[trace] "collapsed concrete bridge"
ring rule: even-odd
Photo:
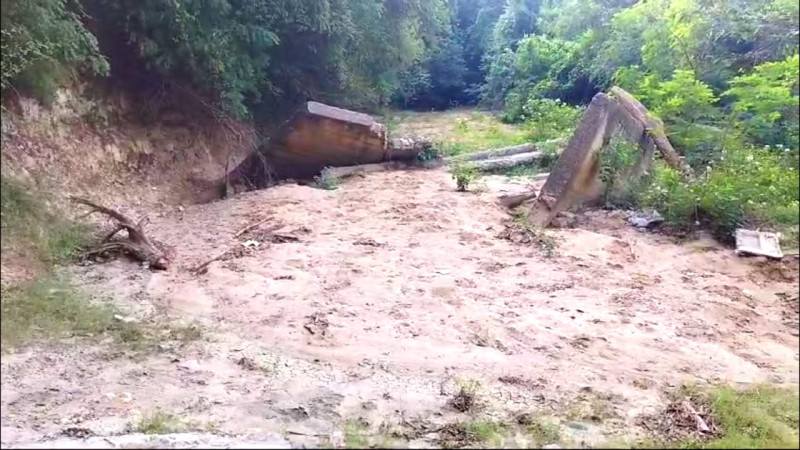
[[[401,167],[432,145],[429,140],[412,138],[389,138],[385,127],[369,115],[308,101],[272,135],[269,142],[252,152],[242,163],[225,175],[226,193],[241,185],[245,190],[266,188],[286,178],[310,178],[328,167],[331,174],[340,177]],[[691,172],[666,137],[663,123],[651,115],[644,106],[629,93],[618,87],[612,87],[609,92],[595,95],[582,117],[576,129],[558,158],[540,192],[503,199],[503,203],[512,208],[532,199],[530,219],[536,226],[545,227],[559,213],[579,204],[596,200],[603,195],[604,187],[599,175],[600,165],[598,155],[617,132],[640,148],[636,161],[627,173],[629,180],[641,177],[652,163],[657,149],[666,162],[687,176]],[[520,164],[534,163],[544,156],[537,144],[524,144],[443,159],[443,164],[469,161],[481,170],[497,170]]]

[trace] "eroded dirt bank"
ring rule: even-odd
[[[120,357],[104,346],[36,348],[2,358],[2,425],[4,446],[55,438],[72,426],[103,436],[124,433],[134,418],[160,407],[195,427],[242,437],[275,436],[294,445],[341,444],[344,425],[357,420],[377,442],[398,429],[416,445],[436,445],[435,437],[425,432],[447,423],[474,417],[510,418],[524,411],[554,417],[566,439],[589,445],[639,433],[636,417],[662,406],[664,390],[684,382],[798,383],[797,311],[779,294],[797,291],[797,277],[783,278],[705,238],[680,244],[673,238],[629,228],[620,212],[591,211],[579,215],[573,228],[552,229],[557,254],[548,258],[537,246],[523,246],[498,238],[509,214],[494,202],[499,194],[525,191],[525,186],[490,176],[482,193],[456,193],[446,171],[381,172],[349,181],[333,192],[291,184],[151,216],[150,236],[174,247],[179,267],[167,272],[151,272],[128,260],[71,268],[84,291],[114,300],[136,317],[167,313],[177,320],[200,322],[206,330],[204,339],[182,347],[161,346],[160,351],[135,358]],[[478,406],[465,414],[447,405],[463,380],[478,380]],[[230,248],[238,249],[228,258],[211,263],[202,275],[186,270]],[[265,223],[235,239],[234,233],[269,216]],[[573,412],[603,404],[600,417]],[[525,445],[526,436],[511,436],[503,445]]]

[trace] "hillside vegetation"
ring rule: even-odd
[[[666,133],[696,172],[693,181],[683,181],[670,168],[657,164],[646,186],[639,186],[622,203],[658,208],[674,228],[686,229],[705,224],[724,240],[739,226],[780,228],[787,242],[796,246],[798,218],[798,4],[788,0],[506,0],[326,0],[307,2],[294,0],[132,1],[15,0],[4,6],[2,14],[2,86],[4,96],[26,92],[45,102],[52,100],[58,87],[78,78],[107,78],[139,94],[145,103],[168,92],[188,93],[223,117],[263,122],[283,116],[299,102],[309,98],[373,112],[387,107],[436,109],[475,104],[503,111],[502,118],[528,131],[511,139],[540,141],[569,135],[584,103],[614,83],[637,95],[666,124]],[[491,137],[486,142],[504,142]]]

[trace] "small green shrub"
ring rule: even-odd
[[[436,145],[432,145],[427,147],[426,147],[415,156],[415,160],[420,164],[424,166],[428,165],[437,160],[441,158],[440,152]]]
[[[495,446],[499,446],[502,444],[503,436],[508,428],[506,424],[498,421],[486,420],[476,420],[461,424],[468,437],[468,441],[478,442]]]
[[[317,187],[326,190],[334,190],[338,188],[340,181],[328,166],[321,171],[320,175],[314,177],[315,182]]]
[[[469,187],[480,175],[478,168],[474,164],[466,163],[456,163],[451,168],[452,177],[456,182],[458,192],[463,192],[467,191]]]
[[[180,419],[176,416],[172,414],[166,413],[159,409],[142,417],[135,426],[135,430],[140,433],[154,435],[166,434],[180,431],[185,428]]]
[[[557,99],[537,98],[533,97],[527,100],[523,108],[524,114],[520,117],[523,119],[527,137],[530,142],[538,142],[569,137],[574,130],[583,112],[581,108],[568,105]]]

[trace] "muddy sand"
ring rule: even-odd
[[[159,351],[134,357],[115,356],[108,345],[34,347],[2,358],[2,446],[79,441],[65,436],[76,429],[98,436],[126,435],[139,416],[159,409],[173,414],[202,434],[193,442],[202,446],[221,436],[273,445],[340,445],[345,424],[357,420],[370,436],[386,435],[388,430],[430,430],[447,423],[481,416],[508,420],[523,411],[553,417],[572,441],[588,445],[641,434],[636,418],[664,406],[664,392],[685,382],[746,384],[759,382],[798,383],[797,310],[781,294],[797,292],[796,266],[788,279],[774,276],[764,262],[740,257],[706,237],[680,243],[675,238],[629,227],[622,212],[590,211],[578,214],[573,227],[549,230],[557,245],[551,258],[537,246],[522,245],[498,238],[510,216],[495,200],[501,194],[525,192],[525,184],[489,176],[479,193],[458,193],[446,171],[379,172],[347,181],[335,192],[290,184],[229,199],[151,215],[150,236],[175,248],[175,267],[167,272],[152,272],[127,259],[70,268],[81,289],[99,299],[111,299],[131,316],[142,319],[158,315],[204,326],[204,338],[183,347],[163,345]],[[603,417],[569,423],[569,408],[590,397],[606,402]],[[456,411],[449,402],[465,380],[477,380],[477,407],[467,412]],[[420,431],[405,445],[436,446],[435,437]],[[234,248],[199,275],[187,269]],[[235,239],[236,232],[263,219],[269,219]],[[110,439],[96,445],[126,445]]]

